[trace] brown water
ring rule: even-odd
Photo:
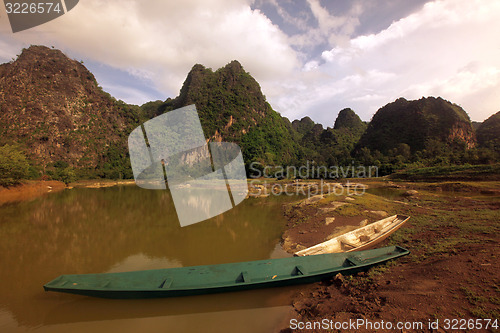
[[[163,191],[144,190],[132,185],[99,189],[74,189],[42,197],[33,201],[7,205],[0,208],[0,332],[34,331],[39,332],[150,332],[273,332],[280,326],[289,311],[289,294],[297,287],[266,289],[225,294],[146,300],[111,300],[44,292],[42,286],[59,275],[125,271],[245,261],[288,256],[278,244],[285,223],[280,206],[287,197],[274,197],[246,200],[234,209],[207,221],[180,228],[169,192]]]

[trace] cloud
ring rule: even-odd
[[[305,31],[309,29],[310,25],[311,16],[308,11],[301,10],[297,8],[290,12],[284,8],[283,1],[278,2],[277,0],[258,0],[253,4],[257,7],[261,7],[265,4],[272,5],[276,12],[283,21],[285,23],[292,26],[301,31]],[[288,1],[285,3],[289,5],[291,4],[300,5],[299,1],[295,3]]]
[[[156,83],[165,94],[176,95],[187,73],[196,62],[216,69],[235,59],[239,60],[259,81],[271,78],[283,78],[298,66],[295,52],[288,44],[286,36],[265,16],[259,11],[251,9],[248,2],[244,0],[172,1],[136,0],[105,1],[99,0],[86,0],[79,3],[77,7],[62,17],[33,29],[11,35],[12,44],[18,41],[29,44],[54,45],[73,57],[87,59],[125,70],[134,75],[139,74]]]
[[[347,15],[337,16],[330,14],[326,8],[322,7],[319,0],[307,0],[310,6],[311,10],[318,22],[319,29],[323,35],[327,36],[330,45],[334,45],[339,43],[342,44],[346,38],[351,37],[354,32],[356,27],[360,24],[358,17],[362,12],[362,6],[358,3],[354,3]]]
[[[253,6],[260,8],[277,22],[282,30],[289,36],[289,42],[292,47],[302,55],[302,58],[307,62],[306,58],[314,54],[317,47],[333,46],[347,42],[359,25],[359,17],[363,12],[364,8],[359,1],[350,2],[347,11],[344,7],[340,10],[325,7],[319,0],[284,1],[270,0],[256,0]]]
[[[97,66],[94,71],[104,88],[118,98],[137,103],[161,90],[165,97],[176,96],[189,69],[197,62],[216,69],[236,58],[259,81],[268,100],[275,109],[292,119],[308,116],[326,125],[332,125],[339,110],[350,106],[365,120],[369,120],[379,107],[401,96],[409,99],[439,95],[463,106],[473,120],[482,120],[500,109],[500,42],[497,35],[500,30],[500,2],[476,0],[438,0],[427,3],[412,14],[402,18],[376,33],[354,36],[370,9],[366,2],[354,1],[341,11],[332,6],[328,8],[318,0],[307,0],[299,4],[293,1],[259,0],[275,7],[279,19],[296,27],[295,33],[288,36],[259,9],[252,9],[253,0],[188,0],[184,1],[126,0],[116,1],[86,0],[62,17],[36,28],[15,34],[11,34],[5,16],[0,17],[0,58],[9,61],[26,44],[43,44],[60,48],[73,58],[104,64],[128,73],[137,81],[135,93],[133,85],[108,75],[101,80],[99,75],[105,72]],[[139,84],[150,85],[143,89],[137,88]],[[371,32],[375,29],[361,29]]]
[[[386,29],[375,34],[358,36],[323,52],[321,58],[324,63],[320,64],[309,61],[306,69],[326,74],[319,80],[310,80],[302,74],[296,76],[296,80],[307,86],[308,90],[294,89],[278,102],[277,107],[286,114],[291,113],[298,116],[307,115],[326,124],[332,123],[337,112],[345,107],[352,107],[367,121],[377,109],[401,96],[412,99],[433,95],[442,97],[459,104],[468,112],[472,119],[482,120],[500,109],[500,43],[497,35],[500,30],[500,1],[485,2],[478,0],[441,0],[427,3],[421,10],[395,22]],[[295,106],[301,110],[287,111],[286,106]]]
[[[23,44],[19,42],[17,42],[13,43],[11,40],[0,38],[0,59],[2,62],[6,62],[10,61],[16,57],[16,54],[19,54]],[[11,28],[9,27],[5,27],[9,29]]]
[[[342,15],[335,15],[329,12],[326,8],[322,6],[319,0],[307,0],[310,10],[317,23],[316,27],[308,25],[304,32],[290,37],[291,44],[301,49],[308,47],[312,47],[324,43],[330,46],[346,43],[352,35],[359,24],[359,15],[363,12],[362,6],[358,3],[354,3],[349,11]],[[301,26],[304,26],[300,20]]]

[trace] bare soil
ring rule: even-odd
[[[109,187],[119,185],[130,185],[135,184],[134,180],[104,180],[83,180],[66,185],[62,182],[53,180],[47,181],[34,181],[26,180],[17,185],[6,187],[0,186],[0,205],[16,202],[33,200],[38,197],[49,193],[53,193],[61,191],[65,189],[78,188],[94,188]]]
[[[424,186],[407,183],[398,183],[399,188],[420,188],[417,195],[390,200],[368,195],[350,202],[356,209],[325,212],[324,208],[330,204],[327,197],[315,205],[301,206],[297,203],[284,207],[285,215],[289,218],[288,229],[283,236],[284,245],[289,252],[324,241],[337,221],[354,224],[363,219],[374,221],[373,208],[385,208],[389,214],[396,213],[410,215],[412,219],[399,230],[378,246],[399,245],[411,250],[410,255],[356,276],[338,276],[331,280],[306,286],[294,295],[292,303],[295,313],[289,318],[305,322],[319,321],[326,319],[338,322],[361,319],[390,322],[423,322],[423,329],[391,330],[401,332],[451,332],[444,329],[444,319],[498,319],[500,326],[500,269],[498,265],[500,253],[500,196],[495,195],[499,189],[498,183],[491,182],[490,186],[483,182],[477,191],[470,191],[476,185],[464,186],[466,193],[460,193],[455,190],[463,186],[454,186],[455,193],[437,191],[421,190]],[[312,329],[303,332],[373,332],[382,330],[356,329],[331,330]],[[429,321],[439,320],[439,329],[429,329]],[[335,222],[324,227],[326,216],[335,217]],[[299,332],[286,325],[280,332]],[[357,211],[362,214],[353,216],[341,216],[346,212],[351,215]],[[468,331],[500,331],[494,329]],[[345,198],[339,197],[334,201],[345,201]],[[438,185],[430,188],[443,188]]]
[[[30,200],[34,199],[45,194],[53,192],[57,192],[65,189],[66,185],[62,182],[58,181],[25,181],[22,183],[17,185],[6,187],[0,186],[0,205],[8,203]]]

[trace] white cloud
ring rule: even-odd
[[[126,0],[116,1],[86,0],[62,17],[36,28],[16,34],[11,34],[5,16],[0,17],[0,58],[8,61],[24,45],[32,43],[58,47],[74,58],[94,61],[127,71],[137,77],[139,82],[154,82],[166,97],[176,95],[189,69],[197,62],[216,69],[236,58],[258,80],[272,106],[286,116],[293,119],[308,115],[316,121],[331,125],[340,109],[352,107],[364,120],[368,120],[379,107],[401,96],[410,99],[431,95],[443,97],[463,106],[474,120],[482,120],[500,109],[500,41],[497,35],[500,30],[500,1],[464,0],[439,0],[428,3],[420,10],[394,23],[379,33],[352,38],[353,31],[359,24],[358,18],[364,9],[356,1],[349,11],[341,16],[329,12],[316,0],[308,0],[310,15],[318,22],[317,27],[307,26],[310,18],[299,13],[297,17],[280,9],[278,1],[270,0],[284,20],[297,26],[303,33],[288,37],[261,12],[250,8],[251,0],[188,0],[184,1]],[[136,100],[147,97],[151,89],[145,89],[136,93],[122,86],[120,82],[105,81],[102,86],[123,95],[117,98]],[[329,43],[332,47],[324,51],[319,59],[306,59],[294,49],[314,48]]]
[[[292,25],[298,29],[304,31],[309,29],[308,23],[309,17],[308,13],[304,12],[294,12],[293,15],[283,8],[277,0],[259,0],[255,1],[260,5],[267,3],[273,6],[278,14],[284,22]],[[289,0],[290,2],[294,0]]]
[[[472,119],[482,120],[500,109],[500,42],[497,35],[500,30],[500,1],[462,0],[444,0],[428,3],[419,11],[394,23],[386,29],[376,34],[353,38],[346,45],[339,45],[323,52],[322,58],[325,63],[310,70],[329,74],[328,79],[309,81],[302,76],[296,79],[308,85],[308,92],[290,91],[287,98],[279,103],[277,108],[286,113],[285,105],[300,105],[300,111],[294,111],[299,117],[306,114],[326,124],[331,123],[339,110],[345,107],[351,107],[361,115],[363,119],[368,120],[378,108],[402,96],[409,99],[419,98],[423,96],[439,96],[461,105],[468,112]],[[287,100],[303,101],[302,105]]]
[[[313,28],[309,25],[303,33],[297,34],[290,37],[290,44],[300,48],[311,47],[324,43],[331,45],[342,45],[346,43],[354,32],[356,28],[360,23],[358,18],[364,8],[358,3],[353,3],[351,8],[346,14],[339,16],[331,13],[325,8],[321,4],[319,0],[307,0],[310,9],[317,22],[317,27]],[[303,22],[299,21],[297,27],[303,27]]]
[[[16,57],[16,54],[19,54],[22,47],[22,43],[11,43],[13,42],[9,40],[5,40],[2,38],[0,38],[0,59],[2,62],[6,62],[10,61]],[[5,28],[10,29],[10,26]],[[4,26],[3,24],[0,26]]]
[[[356,28],[360,23],[358,18],[364,8],[358,3],[354,2],[348,13],[342,16],[338,16],[329,13],[326,9],[322,7],[319,0],[307,0],[314,15],[318,22],[319,29],[327,38],[329,45],[343,45],[354,32]]]
[[[138,0],[103,1],[99,0],[83,0],[70,12],[55,20],[30,30],[11,35],[12,44],[18,41],[34,44],[54,45],[70,55],[96,61],[143,76],[157,83],[164,92],[176,95],[187,73],[196,62],[216,69],[235,59],[239,60],[247,70],[259,80],[284,77],[298,66],[295,53],[287,42],[287,38],[270,20],[257,10],[252,10],[246,0],[172,1]]]
[[[319,62],[315,60],[313,60],[308,62],[303,66],[303,70],[306,71],[310,71],[318,68],[319,64]]]

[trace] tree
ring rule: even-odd
[[[402,155],[407,161],[411,156],[411,149],[409,145],[404,143],[399,143],[397,147],[397,151],[399,155]]]
[[[359,154],[360,155],[359,157],[362,164],[366,166],[371,165],[373,162],[373,158],[371,154],[370,149],[366,147],[362,147]]]
[[[59,170],[58,175],[59,180],[63,181],[66,185],[76,180],[77,178],[74,169],[70,166],[67,167],[61,170]]]
[[[6,144],[0,148],[0,186],[6,186],[13,185],[19,183],[20,180],[24,178],[28,178],[29,174],[29,164],[24,153],[19,146]]]

